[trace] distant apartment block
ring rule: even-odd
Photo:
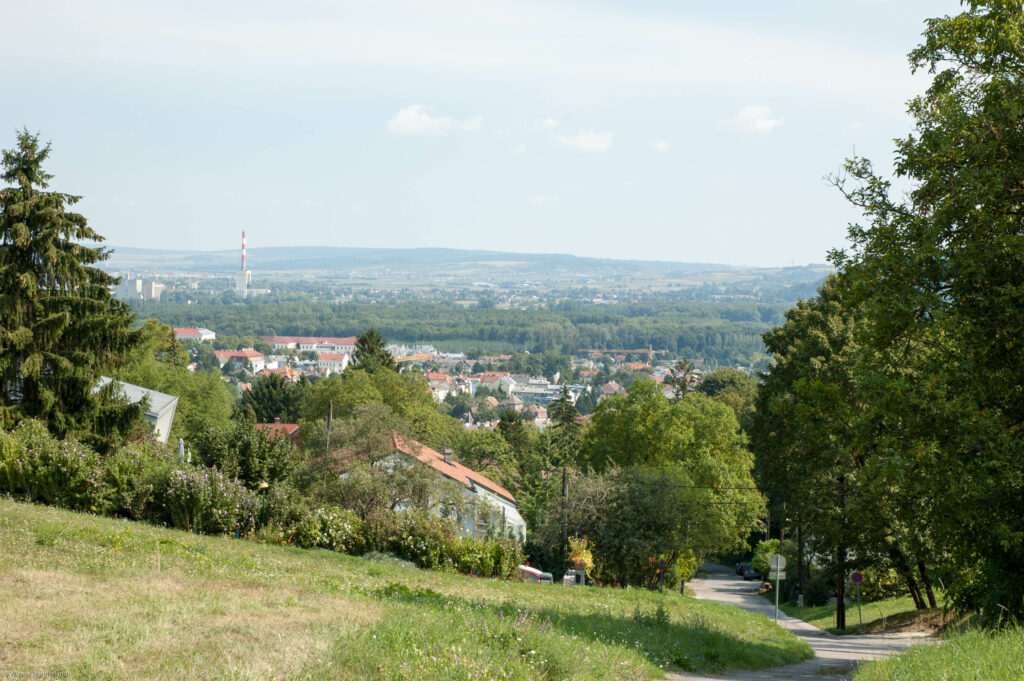
[[[184,341],[188,340],[198,342],[210,341],[215,340],[216,334],[211,330],[202,327],[190,328],[192,327],[184,328],[179,327],[173,329],[176,340],[180,341]]]

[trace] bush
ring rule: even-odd
[[[103,462],[103,479],[108,492],[106,500],[106,513],[136,520],[149,519],[157,515],[154,505],[158,491],[165,485],[172,471],[179,467],[176,457],[161,446],[151,442],[139,442],[122,447]]]
[[[370,515],[362,524],[361,531],[365,551],[393,555],[420,568],[490,577],[509,578],[517,574],[518,566],[526,560],[521,547],[516,541],[506,539],[494,540],[477,539],[460,536],[451,520],[439,518],[429,513],[397,514],[388,512]]]
[[[760,540],[755,550],[755,553],[751,561],[752,566],[761,576],[762,580],[767,580],[770,572],[770,561],[771,557],[779,552],[780,547],[780,543],[778,539]]]
[[[678,558],[675,564],[677,571],[678,578],[676,583],[670,586],[674,587],[680,584],[683,584],[690,580],[697,571],[697,561],[695,556],[691,552],[689,555],[685,555]]]
[[[441,519],[427,513],[414,513],[398,517],[398,533],[392,536],[389,546],[390,552],[399,557],[412,562],[425,569],[455,570],[460,554],[454,525],[451,521]]]
[[[9,434],[5,434],[0,449],[0,465],[3,469],[0,479],[11,494],[24,494],[29,501],[36,499],[51,504],[74,510],[98,511],[102,510],[105,493],[98,453],[77,442],[61,441],[52,437],[41,421],[24,421]]]
[[[365,545],[362,533],[362,521],[353,513],[347,510],[336,508],[317,508],[310,512],[293,527],[291,533],[291,540],[295,545],[305,548],[322,548],[357,555],[364,553]]]
[[[171,471],[160,494],[165,519],[170,525],[193,532],[212,534],[234,531],[242,516],[244,503],[251,510],[253,499],[242,484],[236,479],[229,478],[216,469],[200,468]]]
[[[376,512],[368,515],[363,521],[362,530],[363,543],[366,551],[386,553],[391,553],[389,546],[389,540],[399,532],[396,515],[389,512]]]
[[[861,588],[861,595],[864,600],[870,602],[905,595],[909,592],[906,582],[894,568],[882,565],[880,566],[869,566],[861,570],[865,578]],[[851,597],[853,592],[851,587],[850,591]]]
[[[521,544],[516,541],[507,538],[488,542],[493,556],[492,562],[493,568],[492,575],[501,579],[509,579],[518,575],[518,566],[526,562],[526,557]]]

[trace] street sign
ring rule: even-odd
[[[771,571],[769,574],[769,580],[783,580],[786,578],[786,574],[784,570],[780,571]]]
[[[784,557],[780,554],[774,554],[770,559],[770,566],[772,570],[784,570],[786,566],[786,561]]]
[[[863,624],[861,610],[860,587],[864,580],[863,574],[855,571],[856,572],[851,573],[850,578],[851,582],[856,586],[856,595],[858,607],[858,615],[859,621],[858,632],[861,633]]]

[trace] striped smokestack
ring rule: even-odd
[[[246,254],[246,233],[243,229],[242,234],[241,270],[244,271],[247,269]]]

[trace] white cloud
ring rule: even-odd
[[[443,136],[455,130],[461,130],[467,132],[475,132],[480,130],[482,126],[482,116],[473,116],[461,122],[447,116],[434,116],[432,110],[424,105],[416,104],[399,110],[394,116],[387,121],[387,130],[393,134],[409,135]]]
[[[763,105],[747,105],[736,115],[717,124],[716,129],[741,134],[768,134],[774,129],[783,125],[785,119],[773,118],[773,112],[771,107]]]
[[[516,155],[520,155],[525,153],[527,148],[525,144],[519,143],[512,149],[512,153]]]
[[[664,139],[658,139],[650,142],[649,147],[654,151],[660,153],[665,153],[671,150],[671,144],[668,140]]]
[[[559,124],[558,120],[551,118],[546,118],[536,122],[534,126],[534,129],[539,132],[552,132],[557,128]]]
[[[540,205],[554,202],[558,199],[557,195],[545,194],[538,194],[529,197],[529,201],[534,204]]]
[[[862,129],[863,125],[861,121],[855,121],[849,124],[848,129],[852,131],[858,131]]]
[[[571,150],[589,153],[605,153],[611,149],[613,141],[613,131],[606,131],[581,130],[574,135],[566,135],[552,134],[552,140],[561,146]]]

